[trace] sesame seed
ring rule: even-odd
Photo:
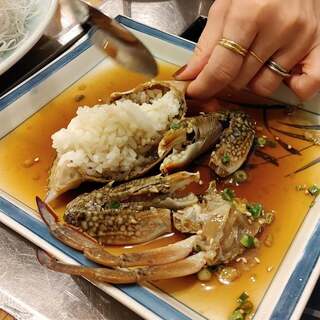
[[[252,282],[256,282],[257,278],[256,280],[256,275],[255,274],[251,276],[250,279]]]
[[[254,259],[259,265],[261,263],[260,259],[258,257],[254,257]]]
[[[236,259],[236,262],[241,262],[245,264],[247,264],[247,259],[244,257],[240,257]]]

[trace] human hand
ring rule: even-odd
[[[244,57],[218,44],[221,38],[229,39],[254,52],[264,63],[270,59],[288,70],[293,70],[292,76],[284,80],[294,92],[303,100],[308,99],[318,92],[320,87],[320,0],[216,0],[209,12],[207,24],[202,34],[192,57],[185,69],[175,76],[177,80],[193,80],[187,90],[188,95],[198,98],[210,98],[228,85],[238,90],[247,87],[256,93],[265,96],[271,95],[278,87],[284,78],[273,71],[255,57],[249,53]]]

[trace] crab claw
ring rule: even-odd
[[[184,167],[190,163],[198,156],[206,151],[216,143],[220,136],[223,128],[219,120],[215,114],[211,113],[212,114],[203,115],[191,118],[186,118],[180,121],[171,124],[171,128],[164,136],[160,142],[158,148],[158,153],[159,157],[163,157],[168,154],[161,164],[160,169],[163,173],[168,173],[174,170]]]
[[[224,112],[220,113],[221,121],[230,123],[223,133],[220,138],[220,143],[218,148],[212,153],[209,165],[215,172],[218,176],[225,177],[233,173],[241,167],[246,160],[253,143],[255,134],[255,123],[248,114],[241,112]]]

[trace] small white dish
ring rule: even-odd
[[[23,39],[16,49],[7,53],[0,61],[0,75],[7,71],[11,67],[25,55],[37,42],[40,39],[55,13],[57,6],[58,0],[42,0],[38,2],[38,14],[34,16],[27,26],[29,34],[24,40]]]

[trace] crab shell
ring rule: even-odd
[[[48,193],[46,198],[46,202],[50,202],[68,190],[77,188],[81,184],[86,181],[89,181],[105,183],[112,181],[126,181],[143,175],[159,163],[164,158],[158,156],[157,151],[149,157],[153,160],[145,166],[142,170],[132,169],[127,172],[121,173],[116,177],[108,175],[108,171],[101,174],[89,175],[79,168],[80,167],[58,166],[60,158],[57,156],[50,171],[48,187]],[[112,94],[110,98],[110,104],[121,99],[128,99],[138,104],[147,103],[151,97],[152,100],[152,90],[156,89],[161,90],[164,94],[169,91],[172,90],[178,98],[180,105],[180,110],[178,115],[171,120],[183,118],[187,109],[185,97],[187,82],[179,81],[157,81],[153,80],[139,85],[133,89],[125,92],[117,92]],[[154,149],[157,150],[158,142],[160,141],[155,141]],[[141,96],[143,97],[143,101],[141,100]]]

